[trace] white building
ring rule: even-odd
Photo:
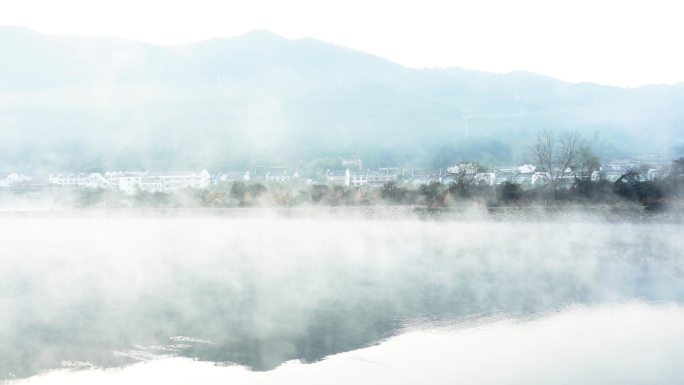
[[[601,171],[600,178],[612,183],[617,181],[621,176],[627,173],[628,172],[622,169],[607,169]]]
[[[278,168],[270,168],[268,172],[266,173],[265,178],[267,182],[285,183],[295,179],[299,179],[299,173],[295,172],[291,173],[285,168],[276,167]]]
[[[350,186],[350,173],[349,169],[344,170],[332,170],[328,169],[326,172],[326,183],[333,185],[341,185]]]
[[[521,174],[531,174],[535,172],[536,168],[536,166],[529,164],[525,164],[517,167],[517,172]]]
[[[475,176],[475,182],[479,185],[487,185],[491,186],[495,184],[496,180],[496,173],[490,172],[488,173],[477,173]]]
[[[367,184],[372,187],[381,187],[387,183],[394,181],[398,179],[400,174],[399,169],[393,168],[381,168],[376,171],[369,171],[367,178]]]
[[[426,185],[431,183],[440,182],[447,176],[441,169],[437,170],[428,170],[412,169],[410,175],[408,179],[411,184],[417,186],[422,185]],[[445,183],[449,183],[446,180]]]
[[[250,181],[250,171],[229,171],[227,172],[220,173],[216,176],[215,181],[217,183],[243,182]]]
[[[473,163],[461,163],[447,168],[447,172],[453,174],[459,174],[463,173],[470,174],[476,174],[478,169],[478,165]]]
[[[150,173],[143,176],[140,181],[138,186],[141,191],[149,192],[153,192],[171,193],[185,188],[200,189],[204,189],[208,187],[212,178],[206,169],[199,172],[177,172],[155,173]]]
[[[5,175],[0,175],[0,187],[10,187],[14,185],[31,181],[32,178],[21,174],[13,173]]]
[[[61,173],[57,174],[48,174],[48,184],[64,187],[96,188],[103,188],[107,187],[108,183],[107,179],[100,173]]]
[[[362,186],[368,184],[368,174],[369,174],[368,170],[364,172],[351,173],[349,177],[349,185],[356,187]]]
[[[654,168],[649,168],[649,169],[644,176],[645,180],[652,181],[663,178],[664,173],[662,171]]]
[[[112,172],[106,172],[105,177],[109,188],[120,189],[118,190],[122,191],[127,194],[133,194],[137,192],[138,187],[146,173],[144,172],[130,172],[114,171]]]

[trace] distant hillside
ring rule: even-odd
[[[234,38],[212,40],[173,47],[162,47],[112,38],[54,37],[11,26],[0,30],[0,169],[60,170],[98,168],[237,168],[252,163],[291,163],[327,155],[361,156],[371,164],[406,163],[440,165],[458,160],[473,159],[492,162],[520,160],[539,129],[578,129],[602,155],[655,152],[676,155],[684,150],[684,86],[652,86],[630,89],[566,82],[522,72],[500,75],[460,69],[409,69],[380,58],[311,39],[289,40],[261,30]],[[470,114],[467,131],[463,115]]]

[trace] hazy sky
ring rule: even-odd
[[[185,1],[171,0],[158,1],[130,0],[0,0],[0,24],[23,26],[52,34],[113,35],[165,45],[177,44],[215,37],[231,37],[255,29],[267,29],[289,38],[310,37],[375,54],[411,67],[460,67],[499,72],[527,70],[575,82],[584,81],[626,86],[634,86],[651,83],[672,83],[684,81],[684,51],[682,47],[684,4],[676,0],[629,1],[595,0],[554,1],[550,0],[452,0],[390,1],[252,0],[238,1],[202,0]]]

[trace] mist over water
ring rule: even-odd
[[[597,218],[532,221],[492,220],[482,217],[454,220],[420,220],[411,216],[389,219],[266,216],[146,215],[131,213],[53,216],[41,214],[0,216],[0,233],[4,234],[0,279],[0,379],[23,378],[55,369],[70,368],[31,378],[36,382],[83,381],[120,382],[137,372],[146,378],[187,369],[188,376],[210,373],[213,380],[276,383],[306,377],[319,379],[334,376],[351,381],[356,369],[377,381],[401,378],[406,361],[417,360],[415,370],[439,374],[425,381],[436,383],[470,379],[476,383],[503,383],[494,375],[482,377],[488,363],[485,342],[507,362],[514,357],[520,365],[506,364],[506,368],[519,374],[508,383],[530,383],[531,364],[547,348],[564,346],[566,354],[551,359],[559,366],[565,359],[586,373],[584,379],[601,378],[587,360],[615,347],[614,365],[634,363],[645,373],[660,371],[664,384],[677,372],[673,362],[654,352],[649,361],[636,362],[649,350],[681,354],[683,313],[684,285],[682,228],[680,224],[611,223]],[[629,341],[646,348],[627,357],[618,350]],[[459,360],[468,361],[479,370],[447,365]],[[540,367],[552,379],[564,373]],[[392,367],[384,372],[374,361],[387,363]],[[186,377],[169,376],[169,384]]]

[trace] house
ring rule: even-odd
[[[459,174],[463,173],[470,174],[476,174],[478,169],[478,165],[474,163],[460,163],[458,164],[447,168],[447,173],[454,174]]]
[[[536,170],[536,166],[529,164],[526,164],[516,167],[517,172],[521,174],[531,174],[535,172]]]
[[[360,172],[350,173],[349,181],[349,185],[356,187],[358,187],[363,186],[368,184],[368,177],[369,171],[367,170],[364,172]]]
[[[495,179],[494,183],[495,185],[499,185],[503,183],[516,183],[515,178],[517,175],[517,171],[516,173],[515,169],[511,171],[512,170],[503,169],[505,170],[497,170],[495,174]]]
[[[521,185],[530,186],[534,185],[537,181],[537,174],[535,173],[536,167],[532,165],[527,164],[520,166],[516,167],[516,174],[512,178],[512,182]]]
[[[280,167],[275,167],[269,169],[265,176],[265,180],[268,182],[284,183],[295,179],[299,179],[299,173],[297,172],[292,173],[288,172],[286,168]]]
[[[9,188],[15,192],[36,192],[44,190],[50,187],[45,179],[31,179],[24,180],[10,184]]]
[[[611,159],[606,168],[609,169],[629,171],[630,170],[639,167],[641,163],[639,160],[629,159]]]
[[[601,173],[601,179],[607,180],[608,181],[612,183],[617,181],[621,176],[627,173],[627,171],[626,170],[617,168],[618,169],[610,169],[602,170]]]
[[[404,176],[405,174],[405,170],[401,168],[395,167],[382,167],[378,169],[378,171],[387,173],[388,175],[392,176],[396,179],[400,179],[399,178]]]
[[[662,178],[664,174],[662,170],[660,170],[653,168],[649,168],[649,169],[644,176],[645,180],[652,181]]]
[[[410,184],[417,186],[421,185],[425,185],[436,182],[442,182],[442,178],[446,176],[446,173],[443,172],[442,169],[436,170],[422,170],[412,169],[408,178]]]
[[[223,183],[242,182],[246,182],[250,180],[250,171],[226,171],[228,172],[223,172],[216,175],[214,179],[214,183]]]
[[[33,178],[20,174],[15,173],[6,174],[0,175],[0,187],[11,187],[18,184],[29,182]]]
[[[479,173],[475,174],[475,182],[479,185],[487,185],[491,186],[495,184],[496,178],[496,174],[492,172],[488,172],[490,173]]]
[[[349,169],[344,170],[333,170],[327,169],[325,175],[327,184],[336,185],[341,185],[350,186],[350,173]]]
[[[198,172],[177,172],[155,173],[150,173],[143,176],[139,183],[140,190],[147,192],[154,192],[171,193],[185,188],[204,189],[208,187],[210,183],[210,174],[205,170]]]
[[[367,184],[371,187],[381,187],[387,183],[397,180],[404,171],[397,168],[381,168],[376,171],[369,171],[367,175]]]
[[[266,178],[268,171],[265,167],[260,166],[256,166],[252,171],[250,174],[250,181],[255,182],[259,182],[261,183],[266,182]]]
[[[63,187],[96,188],[106,188],[108,184],[107,178],[99,173],[60,173],[56,174],[48,174],[48,184]]]
[[[111,172],[105,172],[104,176],[107,182],[107,188],[117,189],[127,194],[132,194],[136,193],[139,185],[146,173],[147,172],[109,171]]]

